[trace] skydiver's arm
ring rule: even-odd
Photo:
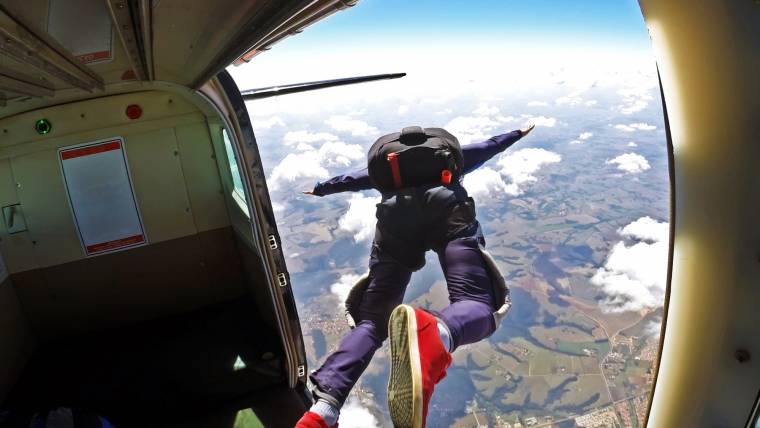
[[[462,148],[464,160],[464,175],[476,169],[497,154],[505,150],[528,133],[520,130],[516,130],[511,132],[495,136],[485,141],[464,146]]]
[[[318,196],[323,196],[331,194],[349,191],[356,191],[372,189],[373,187],[368,174],[367,168],[347,174],[337,176],[323,182],[318,182],[310,194]]]

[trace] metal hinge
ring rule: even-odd
[[[304,377],[306,373],[305,370],[305,365],[299,365],[297,369],[298,371],[298,377]]]
[[[285,274],[284,273],[280,273],[277,275],[278,281],[280,286],[283,287],[287,286],[287,279]]]
[[[274,250],[278,248],[276,237],[273,235],[269,235],[268,238],[270,249]]]

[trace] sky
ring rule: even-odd
[[[284,238],[283,248],[294,257],[290,271],[300,286],[299,304],[305,305],[315,289],[327,291],[343,300],[348,289],[366,269],[366,253],[374,232],[376,192],[333,195],[326,199],[300,195],[317,181],[364,166],[366,149],[380,135],[410,124],[445,127],[465,145],[533,122],[537,127],[531,136],[465,178],[464,185],[479,204],[479,217],[496,209],[507,213],[511,199],[539,195],[551,202],[569,195],[543,187],[549,174],[567,178],[610,182],[610,188],[635,192],[664,183],[655,179],[667,176],[655,64],[645,24],[636,0],[360,0],[357,5],[306,28],[303,33],[285,39],[243,66],[228,68],[241,89],[381,73],[406,72],[405,78],[270,98],[247,103],[267,176],[267,182]],[[605,297],[598,303],[604,312],[643,311],[661,306],[664,297],[667,247],[666,198],[662,204],[634,207],[604,239],[611,246],[587,278]],[[360,401],[353,400],[340,420],[343,427],[370,427],[378,424]],[[323,259],[300,256],[311,246],[330,247]],[[569,198],[597,198],[579,184]],[[307,216],[313,227],[301,229],[299,216]]]
[[[490,75],[488,81],[498,80],[498,76],[514,76],[523,82],[529,76],[542,77],[536,71],[548,71],[560,66],[575,68],[580,75],[591,66],[605,68],[599,58],[604,57],[609,67],[617,66],[621,61],[640,62],[650,60],[650,43],[638,3],[634,0],[522,0],[487,0],[475,1],[453,0],[360,0],[357,5],[337,13],[305,29],[303,33],[285,39],[257,57],[250,64],[230,68],[241,89],[365,74],[396,72],[409,72],[408,80],[414,80],[415,74],[420,80],[438,82],[438,76],[452,76],[464,79]]]

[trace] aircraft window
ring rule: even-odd
[[[228,134],[225,128],[222,132],[226,154],[230,170],[233,186],[232,195],[240,204],[245,213],[248,210],[246,202],[244,185],[243,184],[236,157]]]
[[[666,134],[655,62],[645,24],[636,0],[574,2],[420,1],[361,2],[254,57],[249,64],[228,69],[241,90],[370,74],[407,72],[403,78],[268,98],[248,102],[302,327],[310,370],[317,370],[347,331],[342,303],[351,287],[366,273],[375,230],[375,212],[382,195],[373,189],[317,197],[303,194],[320,182],[367,167],[367,150],[378,137],[411,125],[446,128],[466,147],[533,123],[533,132],[465,176],[463,185],[473,199],[488,249],[511,288],[513,307],[493,336],[455,350],[453,364],[433,395],[427,426],[644,426],[657,366],[667,278],[670,188]],[[355,426],[390,426],[387,406],[388,342],[373,358],[344,407],[365,421]],[[424,268],[414,273],[404,296],[409,304],[440,310],[449,303],[446,286],[436,254],[430,251]]]

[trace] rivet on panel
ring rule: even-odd
[[[178,154],[180,153],[176,150],[174,150],[173,154],[176,156],[180,155]]]
[[[747,350],[744,349],[740,349],[736,351],[734,355],[737,361],[741,363],[745,363],[751,359],[751,355],[750,354]]]

